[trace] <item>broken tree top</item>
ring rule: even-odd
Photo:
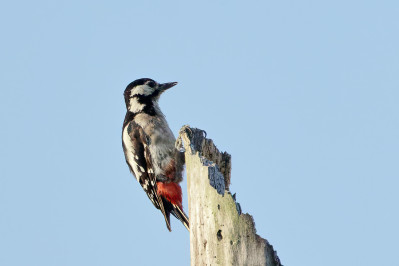
[[[221,153],[216,147],[211,139],[207,139],[205,131],[185,126],[180,130],[177,142],[177,148],[184,148],[187,174],[189,215],[190,219],[190,239],[191,265],[257,265],[278,266],[282,264],[272,246],[267,241],[256,234],[255,224],[251,215],[241,213],[241,208],[229,191],[231,175],[231,156],[225,152]]]

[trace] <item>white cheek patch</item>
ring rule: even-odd
[[[137,98],[135,96],[134,98],[130,98],[129,101],[129,111],[134,113],[138,113],[138,112],[142,111],[145,106],[144,104],[139,103]]]
[[[154,91],[155,90],[147,85],[139,85],[141,86],[136,86],[131,92],[131,97],[135,95],[142,95],[146,96],[151,95]]]

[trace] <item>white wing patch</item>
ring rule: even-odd
[[[149,182],[148,179],[145,179],[144,183],[143,184],[143,188],[146,192],[148,189]]]
[[[133,170],[134,172],[135,178],[136,178],[138,182],[141,175],[141,174],[138,170],[138,166],[134,160],[135,150],[134,150],[132,145],[130,145],[131,142],[130,137],[127,131],[128,125],[126,125],[123,131],[122,137],[126,150],[126,157],[127,161]]]

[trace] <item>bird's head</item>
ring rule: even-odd
[[[173,82],[160,84],[153,80],[148,78],[142,78],[134,81],[129,84],[126,88],[124,92],[124,96],[127,109],[132,112],[135,113],[142,111],[146,106],[151,105],[157,102],[161,94],[168,89],[176,85],[178,82]]]

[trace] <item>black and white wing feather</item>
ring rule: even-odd
[[[127,130],[123,133],[128,135],[130,139],[131,147],[126,147],[125,141],[123,141],[123,148],[125,153],[126,161],[129,166],[131,172],[133,173],[151,201],[157,209],[160,209],[165,219],[168,230],[171,231],[170,220],[170,213],[165,210],[164,203],[168,203],[157,193],[157,188],[156,179],[153,168],[152,163],[151,155],[148,144],[149,144],[148,138],[141,126],[140,126],[133,121],[130,121],[127,125],[126,123],[124,130]]]

